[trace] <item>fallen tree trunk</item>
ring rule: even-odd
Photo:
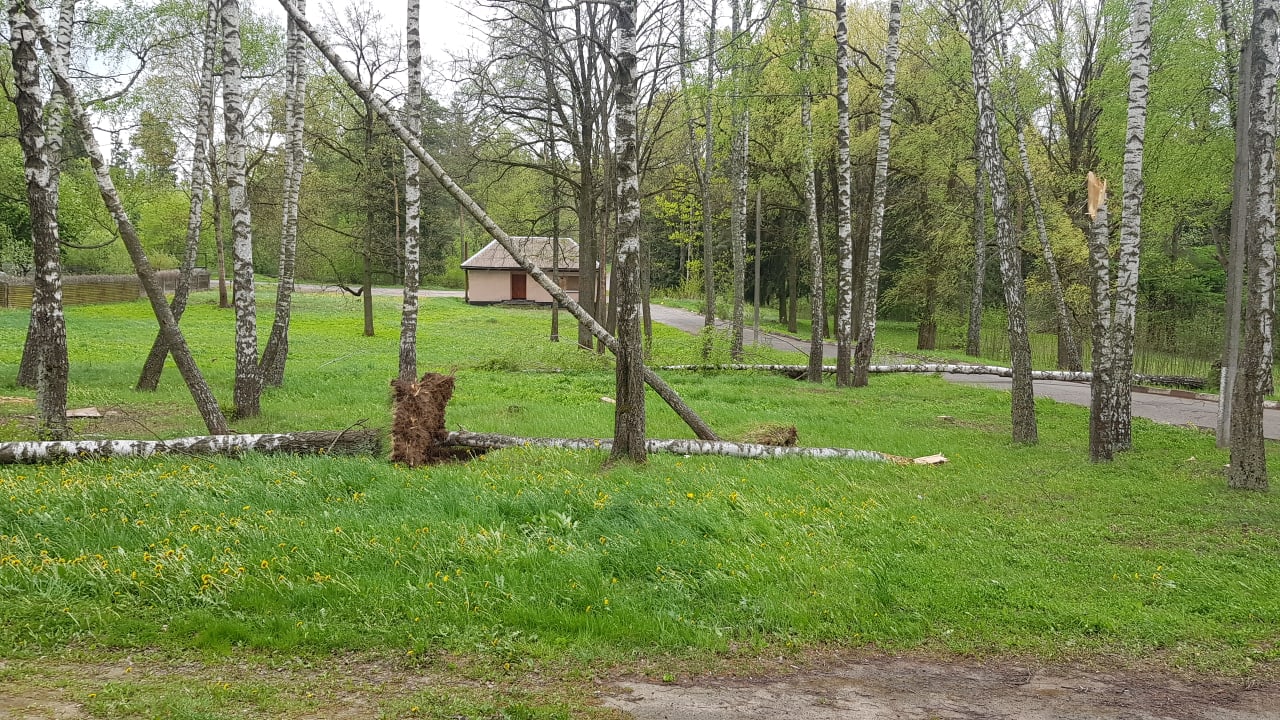
[[[922,364],[873,365],[868,368],[868,373],[945,373],[965,375],[989,375],[1003,377],[1012,377],[1013,371],[1009,367],[961,364],[922,363]],[[806,365],[732,364],[688,364],[663,366],[657,369],[665,371],[747,371],[770,372],[794,376],[798,373],[802,374],[808,370]],[[1198,388],[1204,387],[1205,381],[1200,378],[1180,376],[1150,375],[1133,375],[1135,382]],[[1070,382],[1089,382],[1092,378],[1092,372],[1052,371],[1031,371],[1032,380],[1046,380]],[[837,366],[825,365],[822,372],[830,374],[837,372]]]
[[[685,455],[715,455],[753,459],[787,457],[804,457],[826,459],[841,459],[904,464],[914,463],[913,459],[874,451],[837,448],[786,447],[725,441],[708,441],[684,439],[647,439],[647,452],[661,452]],[[440,445],[484,451],[521,447],[539,447],[565,449],[582,449],[611,451],[613,440],[588,438],[534,438],[462,431],[453,431],[440,441]]]
[[[339,431],[317,431],[274,434],[251,434],[200,436],[163,440],[119,440],[40,442],[0,442],[0,465],[50,462],[55,460],[118,457],[147,457],[161,453],[174,453],[196,455],[236,455],[247,452],[309,454],[377,455],[381,453],[381,431],[374,429],[355,429]]]

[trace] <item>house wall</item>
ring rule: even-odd
[[[466,270],[469,278],[468,302],[478,304],[503,302],[511,299],[511,271],[503,270],[473,270]],[[526,281],[526,294],[529,301],[549,304],[553,301],[548,293],[530,277]],[[578,298],[577,285],[577,274],[561,272],[561,286],[566,288],[568,294],[575,302]]]

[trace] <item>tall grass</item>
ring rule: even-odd
[[[694,654],[820,644],[924,646],[963,652],[1159,654],[1175,662],[1241,671],[1278,659],[1280,504],[1273,495],[1228,492],[1220,469],[1227,458],[1201,433],[1134,420],[1135,449],[1108,466],[1087,464],[1086,410],[1041,400],[1039,447],[1011,445],[1007,395],[917,376],[876,377],[869,389],[838,390],[767,375],[670,375],[674,386],[724,435],[735,438],[762,421],[796,424],[803,444],[868,448],[905,455],[947,454],[949,465],[922,467],[812,460],[747,461],[710,457],[653,456],[646,466],[603,467],[603,453],[515,449],[460,464],[410,470],[376,458],[262,456],[81,462],[0,469],[0,656],[32,656],[69,646],[247,648],[300,653],[356,648],[419,654],[449,649],[514,664],[541,657],[619,657],[653,650]],[[612,374],[606,358],[546,341],[545,313],[473,307],[447,299],[424,303],[422,365],[459,374],[449,422],[472,429],[536,435],[607,435],[612,425]],[[263,416],[239,430],[342,427],[359,418],[386,423],[386,385],[396,361],[393,300],[379,301],[378,337],[362,338],[357,304],[336,297],[300,297],[285,388],[267,393]],[[119,408],[157,432],[175,434],[200,430],[174,374],[155,397],[128,389],[153,329],[141,305],[72,309],[74,398]],[[198,356],[222,395],[229,388],[232,332],[229,314],[199,303],[186,320]],[[698,357],[698,339],[658,328],[654,360],[667,363]],[[14,368],[25,316],[0,312],[0,364]],[[677,418],[654,401],[648,427],[654,436],[688,436]],[[109,418],[80,432],[125,431],[126,419]]]

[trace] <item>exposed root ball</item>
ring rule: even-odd
[[[392,462],[402,462],[411,467],[441,462],[453,458],[456,453],[437,444],[448,435],[445,425],[445,412],[454,390],[455,380],[453,376],[426,372],[418,382],[395,379],[391,381],[394,406],[392,432],[393,447],[391,458]]]
[[[775,423],[767,423],[753,427],[744,434],[743,442],[782,447],[795,447],[798,443],[798,434],[795,426]]]

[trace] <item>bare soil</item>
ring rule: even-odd
[[[261,707],[211,707],[209,717],[270,717],[313,720],[407,717],[449,717],[455,720],[488,720],[502,715],[470,717],[427,705],[410,712],[408,706],[434,696],[467,696],[501,709],[517,698],[526,705],[569,709],[572,718],[700,719],[869,720],[898,719],[1123,720],[1280,720],[1280,687],[1269,668],[1261,668],[1266,678],[1209,678],[1160,670],[1099,669],[1001,658],[984,661],[864,652],[856,654],[815,652],[804,658],[763,658],[717,661],[702,675],[678,675],[684,663],[653,658],[637,660],[635,666],[603,670],[540,667],[493,674],[487,663],[458,658],[412,663],[375,656],[335,656],[325,661],[250,662],[149,656],[0,663],[0,720],[96,718],[82,703],[109,685],[136,685],[138,696],[174,691],[175,687],[254,681],[274,686],[280,695],[278,709],[263,716]]]
[[[1045,666],[998,660],[979,663],[881,655],[832,661],[827,667],[797,670],[785,676],[724,679],[711,677],[657,684],[650,678],[616,682],[604,702],[609,707],[618,709],[639,720],[682,718],[751,720],[757,718],[797,720],[977,719],[1042,720],[1073,718],[1105,720],[1272,720],[1280,718],[1280,685],[1255,681],[1218,679],[1197,680],[1156,672],[1114,670],[1093,671],[1067,666]]]

